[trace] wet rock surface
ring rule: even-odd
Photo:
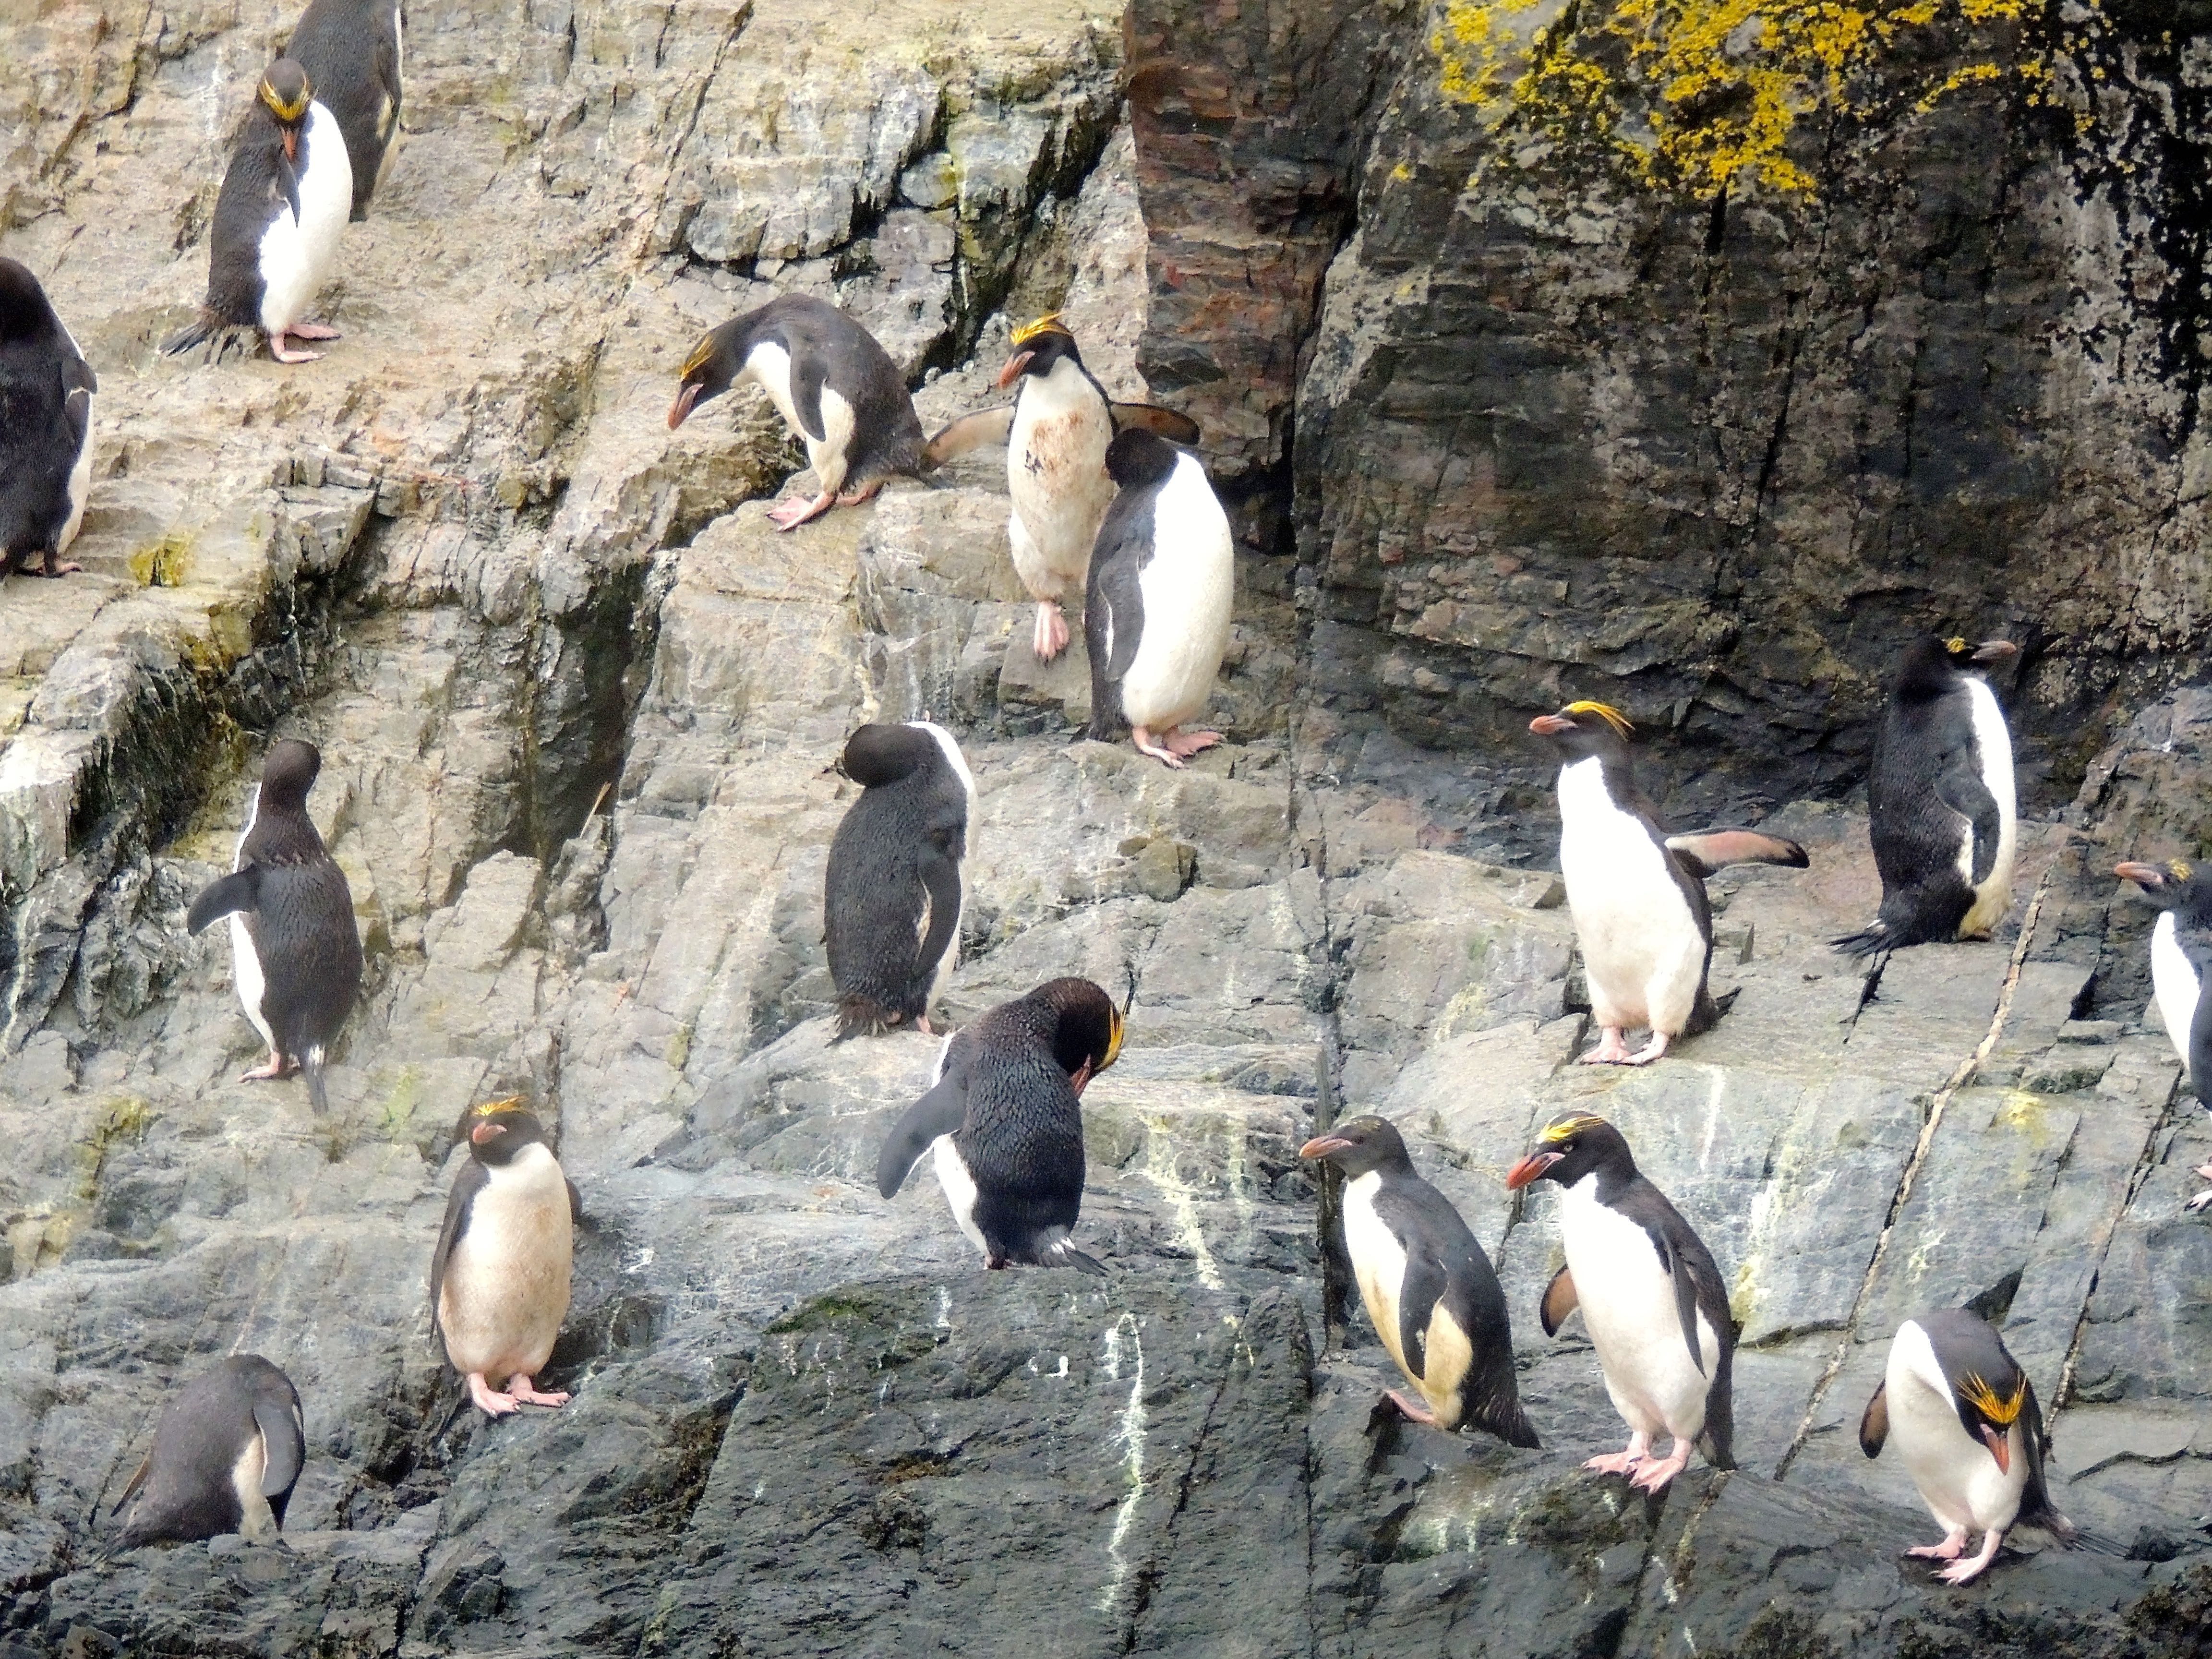
[[[151,356],[199,286],[221,128],[286,19],[190,9],[120,25],[89,4],[0,27],[0,44],[47,67],[17,149],[0,158],[10,251],[39,270],[103,376],[87,576],[0,592],[0,1654],[823,1653],[2153,1654],[2201,1650],[2212,1481],[2207,1222],[2181,1209],[2212,1140],[2147,1000],[2147,908],[2117,896],[2111,861],[2198,850],[2207,708],[2189,688],[2127,713],[2025,828],[2019,900],[1996,940],[1910,951],[1869,981],[1825,946],[1875,903],[1863,817],[1815,792],[1844,762],[1715,785],[1705,714],[1654,723],[1648,781],[1691,805],[1728,794],[1811,850],[1809,872],[1729,871],[1712,882],[1722,1024],[1648,1072],[1577,1066],[1592,1036],[1541,796],[1413,744],[1420,725],[1313,518],[1395,428],[1346,395],[1291,449],[1283,413],[1349,325],[1399,327],[1405,310],[1349,300],[1408,220],[1366,137],[1437,118],[1395,82],[1431,21],[1385,8],[1075,8],[753,5],[410,12],[409,137],[330,302],[346,337],[308,371]],[[781,537],[763,515],[800,459],[750,393],[665,430],[674,368],[698,331],[775,285],[833,295],[872,323],[916,380],[925,426],[986,402],[1008,323],[1062,304],[1109,388],[1194,407],[1242,495],[1236,635],[1211,715],[1231,740],[1180,773],[1080,737],[1088,672],[1031,658],[994,453]],[[1091,1176],[1079,1237],[1109,1277],[983,1273],[923,1170],[887,1203],[873,1189],[875,1151],[935,1058],[917,1034],[833,1045],[819,903],[829,836],[854,790],[831,765],[854,724],[931,715],[960,732],[980,787],[954,1020],[1061,973],[1086,973],[1131,1003],[1129,1048],[1084,1096]],[[1559,1259],[1553,1198],[1502,1187],[1538,1125],[1570,1105],[1610,1115],[1716,1251],[1740,1322],[1736,1474],[1695,1468],[1649,1503],[1577,1467],[1623,1438],[1578,1322],[1547,1341],[1534,1305]],[[1345,1291],[1297,1146],[1329,1114],[1389,1113],[1499,1263],[1539,1454],[1414,1428],[1376,1405],[1390,1364]],[[1899,1318],[1968,1298],[2001,1322],[2052,1417],[2054,1496],[2089,1538],[2069,1553],[2032,1534],[1979,1583],[1953,1591],[1898,1552],[1935,1535],[1895,1459],[1863,1460],[1855,1428]],[[486,1422],[435,1361],[423,1284],[466,1104],[505,1091],[536,1099],[584,1200],[574,1308],[546,1376],[571,1405]],[[355,891],[370,970],[319,1121],[296,1085],[238,1082],[257,1055],[220,936],[182,933],[190,898],[225,866],[265,743],[294,734],[325,751],[312,809]],[[229,1540],[106,1556],[108,1518],[171,1384],[234,1351],[268,1354],[301,1389],[311,1450],[280,1548]],[[1240,238],[1270,246],[1264,328],[1162,289],[1160,269],[1230,270]],[[1167,71],[1182,40],[1230,23],[1213,105]],[[1280,161],[1233,210],[1192,210],[1200,149],[1221,181]],[[1214,381],[1157,349],[1164,331],[1251,354]],[[1345,75],[1365,88],[1318,125],[1302,112]],[[1779,745],[1761,711],[1729,739]],[[1850,706],[1820,715],[1849,757]]]

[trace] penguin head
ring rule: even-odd
[[[530,1145],[549,1145],[543,1126],[524,1104],[520,1096],[485,1103],[471,1109],[465,1118],[471,1156],[479,1163],[495,1168],[507,1164]]]
[[[57,319],[41,285],[27,268],[15,260],[0,258],[0,342],[21,340],[37,341],[52,337]]]
[[[1529,730],[1534,734],[1553,739],[1571,759],[1625,755],[1634,726],[1619,710],[1601,702],[1584,701],[1570,703],[1555,714],[1539,716],[1530,722]]]
[[[1073,335],[1060,322],[1059,313],[1052,313],[1014,331],[1010,341],[1015,350],[1001,371],[996,384],[1002,389],[1012,386],[1023,374],[1047,376],[1062,359],[1070,360],[1080,367],[1081,360]]]
[[[2178,858],[2161,864],[2126,861],[2114,866],[2115,875],[2136,884],[2153,903],[2161,909],[2183,909],[2197,915],[2212,911],[2212,866],[2202,866]]]
[[[1632,1154],[1620,1131],[1601,1117],[1583,1113],[1569,1113],[1554,1119],[1540,1134],[1537,1146],[1516,1164],[1505,1177],[1508,1189],[1517,1189],[1541,1178],[1571,1188],[1587,1176],[1607,1167],[1631,1176],[1636,1171]]]
[[[744,367],[744,354],[738,343],[750,317],[743,315],[709,330],[680,368],[680,390],[666,419],[671,430],[679,428],[697,405],[726,392]]]
[[[1105,457],[1106,472],[1119,489],[1126,489],[1161,483],[1174,472],[1182,452],[1148,428],[1132,427],[1119,430],[1108,447]]]
[[[258,100],[273,117],[281,129],[288,157],[296,162],[298,137],[309,113],[313,95],[312,82],[301,64],[288,58],[279,58],[265,71],[258,88]]]
[[[872,723],[858,727],[848,740],[838,763],[846,776],[866,787],[897,781],[911,774],[939,750],[930,733],[909,723]]]
[[[1104,989],[1085,978],[1065,977],[1045,983],[1030,994],[1050,1009],[1054,1019],[1052,1043],[1055,1060],[1067,1073],[1079,1096],[1090,1079],[1115,1063],[1124,1036],[1124,1017]]]
[[[1410,1166],[1410,1158],[1401,1134],[1389,1121],[1370,1114],[1352,1118],[1309,1140],[1299,1149],[1300,1158],[1320,1160],[1335,1164],[1347,1178],[1354,1178],[1378,1169]]]
[[[1937,696],[1953,688],[1959,674],[2005,662],[2017,654],[2018,646],[2000,638],[1974,643],[1960,636],[1926,636],[1908,646],[1900,662],[1893,688],[1902,696]]]
[[[320,753],[312,743],[289,738],[273,745],[264,761],[260,782],[259,806],[302,809],[319,772]]]

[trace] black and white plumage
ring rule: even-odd
[[[356,1000],[363,970],[363,956],[349,882],[321,840],[307,810],[307,800],[320,768],[320,754],[311,743],[287,739],[271,747],[232,872],[200,894],[187,915],[188,930],[196,934],[217,918],[231,917],[234,980],[242,1006],[271,1050],[266,1065],[243,1075],[251,1080],[303,1073],[315,1110],[326,1108],[325,1074],[327,1058]]]
[[[2010,641],[1924,638],[1907,647],[1893,683],[1874,748],[1869,785],[1869,836],[1883,890],[1878,918],[1864,928],[1833,940],[1836,950],[1863,957],[1925,942],[1988,938],[2009,907],[2018,840],[2010,733],[1992,690],[1974,668],[2009,660],[2018,650]]]
[[[1006,443],[1010,542],[1016,571],[1037,605],[1031,648],[1039,661],[1050,662],[1066,647],[1071,635],[1059,607],[1070,594],[1085,592],[1089,561],[1116,489],[1106,469],[1106,449],[1119,429],[1139,426],[1182,443],[1196,443],[1200,430],[1188,418],[1151,405],[1115,403],[1084,364],[1073,335],[1054,314],[1028,324],[1012,335],[1013,352],[999,375],[999,387],[1016,389],[1014,404],[964,416],[934,435],[925,452],[924,465],[933,465],[986,443]]]
[[[1455,1207],[1416,1171],[1400,1133],[1388,1121],[1370,1115],[1352,1119],[1306,1142],[1298,1155],[1335,1164],[1346,1177],[1341,1211],[1345,1244],[1370,1320],[1385,1346],[1425,1404],[1419,1407],[1394,1389],[1388,1395],[1409,1419],[1448,1430],[1471,1425],[1518,1447],[1534,1448],[1541,1444],[1519,1403],[1506,1298],[1491,1263]]]
[[[33,274],[18,261],[0,258],[0,580],[16,570],[54,578],[81,568],[61,561],[82,520],[90,483],[92,406],[97,378]]]
[[[829,968],[839,997],[840,1037],[880,1030],[910,1021],[928,1031],[927,1012],[957,965],[964,894],[963,870],[976,799],[973,777],[951,733],[929,721],[863,726],[849,738],[842,759],[844,773],[865,788],[841,822],[831,843],[825,877],[824,916]]]
[[[264,1358],[234,1355],[179,1389],[161,1412],[152,1445],[114,1507],[131,1506],[117,1541],[124,1549],[158,1541],[192,1541],[234,1533],[260,1542],[274,1540],[280,1532],[289,1497],[305,1463],[306,1445],[300,1397],[286,1374]]]
[[[1911,1548],[1907,1554],[1946,1562],[1939,1577],[1954,1585],[1967,1583],[1989,1567],[2008,1530],[2020,1523],[2039,1527],[2063,1544],[2074,1542],[2078,1531],[2051,1504],[2045,1476],[2045,1433],[2032,1382],[1991,1327],[1970,1311],[1949,1308],[1903,1322],[1891,1345],[1884,1380],[1870,1399],[1860,1427],[1861,1449],[1872,1459],[1893,1438],[1923,1502],[1948,1534],[1941,1544]],[[1984,1534],[1979,1553],[1963,1559],[1967,1536],[1976,1530]]]
[[[2212,980],[2212,867],[2178,859],[2163,865],[2130,861],[2116,865],[2115,874],[2136,884],[2160,911],[2151,944],[2154,998],[2173,1048],[2187,1071],[2188,1081],[2200,1104],[2212,1110],[2212,1004],[2204,989]],[[2212,1189],[2191,1199],[2187,1207],[2198,1211],[2212,1205]],[[2212,1162],[2196,1169],[2197,1175],[2212,1181]]]
[[[333,114],[318,100],[305,69],[290,58],[278,58],[258,82],[256,103],[233,154],[216,204],[210,243],[210,273],[206,298],[196,319],[164,344],[164,351],[174,355],[241,328],[258,328],[266,334],[272,358],[287,364],[313,361],[321,354],[288,348],[287,338],[334,339],[338,331],[305,315],[329,273],[353,202],[353,174],[343,137]]]
[[[400,0],[312,0],[287,44],[286,55],[306,70],[318,100],[331,113],[343,138],[351,171],[351,219],[365,220],[368,203],[396,154],[401,111],[404,27]]]
[[[789,531],[837,505],[854,505],[869,498],[890,476],[915,472],[921,465],[924,437],[904,380],[873,335],[857,320],[825,301],[787,294],[709,331],[682,366],[680,391],[667,416],[671,429],[680,427],[699,404],[746,382],[761,386],[793,434],[803,440],[819,487],[815,498],[792,497],[768,514],[780,530]]]
[[[1663,1055],[1674,1037],[1709,1030],[1718,1015],[1706,984],[1711,953],[1711,910],[1704,878],[1727,864],[1756,862],[1804,868],[1809,861],[1802,848],[1785,839],[1751,830],[1721,829],[1670,835],[1633,777],[1626,738],[1632,726],[1619,712],[1601,703],[1581,702],[1531,721],[1530,732],[1552,740],[1564,755],[1557,787],[1561,821],[1560,868],[1584,962],[1594,1020],[1601,1029],[1601,1044],[1582,1058],[1587,1063],[1646,1064]],[[1626,1030],[1642,1026],[1651,1031],[1647,1047],[1632,1054],[1626,1043]]]
[[[1068,1242],[1079,1218],[1085,1166],[1079,1096],[1091,1079],[1115,1063],[1123,1038],[1123,1018],[1103,989],[1086,979],[1062,977],[992,1010],[945,1040],[931,1088],[908,1109],[887,1139],[878,1161],[878,1188],[887,1200],[896,1194],[924,1152],[933,1152],[939,1182],[957,1224],[994,1269],[1018,1263],[1103,1272],[1103,1266]]]
[[[1540,1316],[1548,1336],[1579,1306],[1599,1359],[1608,1394],[1632,1433],[1625,1453],[1589,1459],[1585,1468],[1629,1474],[1635,1487],[1656,1492],[1686,1467],[1694,1443],[1717,1468],[1732,1468],[1732,1367],[1735,1337],[1723,1279],[1708,1249],[1666,1196],[1638,1170],[1625,1137],[1606,1120],[1578,1112],[1557,1118],[1541,1133],[1538,1146],[1508,1172],[1507,1188],[1516,1190],[1537,1180],[1553,1180],[1564,1189],[1559,1222],[1566,1261],[1544,1294]],[[1668,1456],[1654,1459],[1652,1442],[1662,1431],[1674,1437]]]
[[[1198,460],[1146,428],[1131,427],[1115,434],[1104,464],[1118,490],[1101,526],[1086,577],[1085,630],[1093,691],[1091,738],[1110,742],[1117,719],[1127,720],[1138,750],[1176,769],[1189,757],[1222,741],[1217,732],[1181,730],[1204,710],[1228,642],[1234,581],[1233,544],[1229,522]]]
[[[493,1418],[511,1413],[525,1404],[560,1407],[570,1395],[537,1390],[533,1380],[550,1358],[570,1302],[574,1229],[581,1214],[578,1194],[562,1170],[538,1119],[514,1097],[474,1107],[462,1120],[471,1156],[455,1177],[428,1274],[433,1323],[449,1364],[465,1378],[472,1402]]]

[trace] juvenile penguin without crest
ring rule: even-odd
[[[53,578],[81,568],[59,559],[76,535],[90,488],[92,408],[97,378],[33,274],[18,261],[0,258],[0,580],[15,570]]]
[[[264,1542],[278,1536],[292,1490],[304,1465],[306,1445],[299,1395],[286,1374],[260,1355],[234,1355],[179,1389],[161,1413],[152,1445],[114,1507],[131,1506],[117,1542],[126,1549],[156,1541],[192,1541],[232,1533]]]
[[[364,220],[372,194],[381,183],[397,149],[402,100],[403,24],[401,0],[312,0],[287,44],[286,55],[306,70],[319,101],[331,113],[344,140],[351,172],[351,220]]]

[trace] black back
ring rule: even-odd
[[[153,1446],[116,1506],[136,1500],[118,1540],[126,1549],[156,1541],[191,1541],[238,1531],[245,1516],[231,1477],[237,1458],[257,1432],[264,1437],[266,1455],[261,1490],[280,1528],[306,1450],[298,1394],[283,1371],[258,1355],[233,1356],[176,1391],[158,1420]]]
[[[343,136],[353,173],[353,220],[363,220],[387,148],[398,130],[401,104],[401,49],[398,0],[313,0],[294,31],[285,53],[307,70],[318,100],[329,111]]]
[[[847,774],[866,787],[840,823],[831,843],[825,877],[824,918],[830,971],[839,994],[840,1037],[877,1030],[923,1017],[939,965],[955,945],[963,900],[961,863],[967,849],[969,805],[967,786],[932,732],[917,724],[878,724],[861,726],[848,741],[842,763]]]
[[[96,379],[56,314],[42,287],[28,268],[12,259],[0,258],[0,576],[31,556],[54,553],[70,513],[69,479],[88,434],[91,393],[97,390]]]
[[[2032,1382],[1991,1325],[1966,1309],[1946,1309],[1915,1316],[1951,1387],[1954,1405],[1968,1437],[1979,1440],[1984,1422],[2002,1432],[2011,1423],[2003,1412],[2016,1408],[2027,1462],[2027,1479],[2016,1522],[2040,1526],[2069,1542],[2075,1529],[2051,1504],[2044,1468],[2047,1435]]]
[[[1085,635],[1093,686],[1092,713],[1088,736],[1106,742],[1116,737],[1121,719],[1121,684],[1136,657],[1145,623],[1140,577],[1155,554],[1155,509],[1161,490],[1174,473],[1181,452],[1147,429],[1132,427],[1118,433],[1108,446],[1106,468],[1118,487],[1095,543],[1086,581]]]

